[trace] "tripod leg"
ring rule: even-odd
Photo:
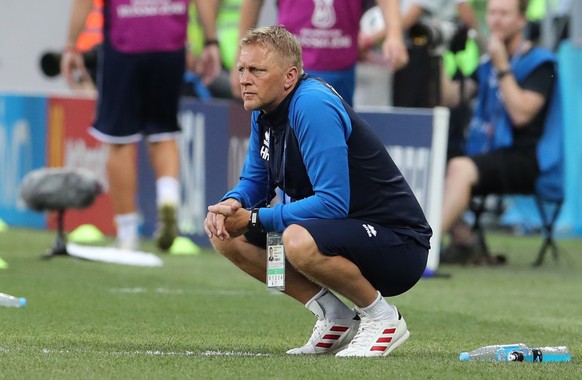
[[[543,263],[547,249],[550,248],[550,242],[546,239],[545,238],[541,248],[535,261],[532,265],[536,267],[540,266]]]
[[[48,259],[53,257],[57,255],[68,255],[66,244],[66,236],[64,230],[64,216],[65,210],[59,210],[57,214],[57,236],[52,248],[51,248],[44,254],[43,258]]]

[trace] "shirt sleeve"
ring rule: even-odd
[[[533,91],[538,93],[542,95],[546,99],[548,99],[551,93],[556,76],[555,74],[554,65],[552,62],[546,62],[535,69],[528,75],[520,85],[523,89]]]
[[[260,157],[259,149],[260,145],[259,126],[258,128],[257,117],[258,113],[253,112],[251,119],[251,131],[247,153],[238,184],[231,190],[225,194],[222,200],[229,198],[237,199],[245,208],[257,207],[261,207],[265,205],[269,196],[268,179],[268,172],[266,166]]]
[[[298,141],[303,160],[315,195],[287,204],[278,204],[271,208],[260,209],[259,216],[267,231],[273,230],[281,232],[291,224],[297,221],[311,219],[324,219],[345,218],[349,212],[350,194],[348,151],[347,141],[351,133],[351,122],[341,102],[340,98],[330,93],[326,96],[311,96],[307,93],[299,95],[290,108],[290,114],[289,121]]]

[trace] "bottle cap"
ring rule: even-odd
[[[459,360],[462,361],[468,361],[470,357],[469,353],[467,352],[462,352],[459,357]]]
[[[27,300],[26,302],[26,298],[22,297],[20,298],[19,299],[19,307],[23,307],[26,306]]]

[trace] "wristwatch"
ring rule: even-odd
[[[250,213],[248,224],[248,229],[249,231],[260,232],[264,232],[263,224],[261,222],[259,218],[259,208],[253,208]]]

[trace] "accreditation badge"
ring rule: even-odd
[[[282,235],[274,232],[269,232],[267,235],[267,247],[266,251],[267,273],[267,279],[266,283],[269,290],[283,291],[285,288],[285,252],[282,240]]]

